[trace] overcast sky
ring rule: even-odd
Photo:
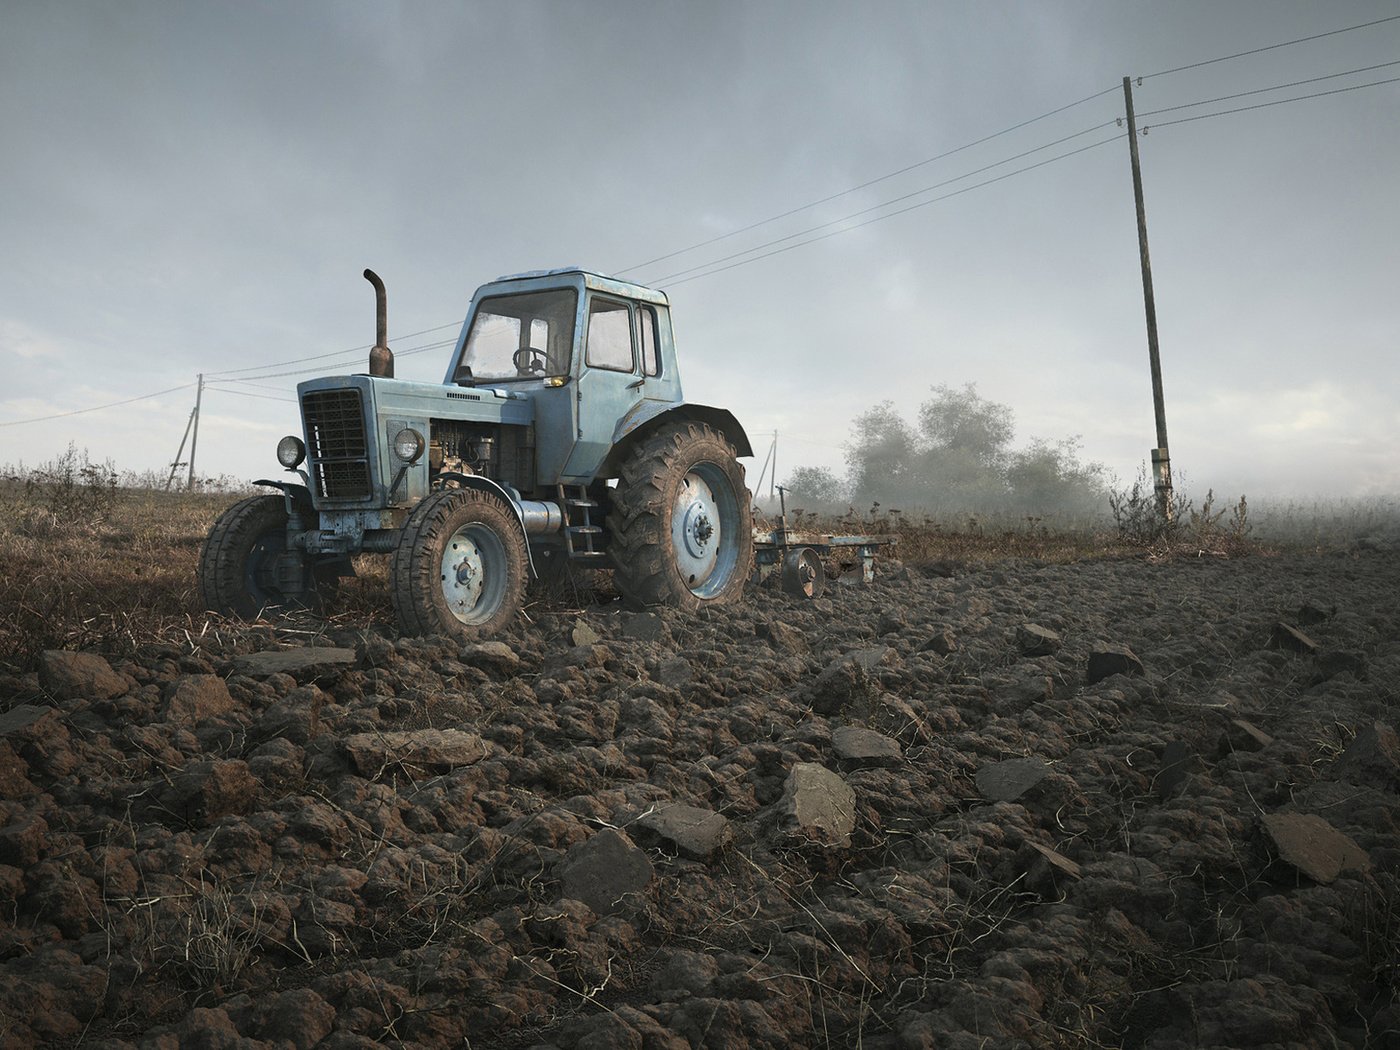
[[[276,439],[298,429],[293,386],[313,374],[364,371],[359,350],[318,366],[285,362],[370,345],[374,334],[373,293],[360,271],[371,266],[388,284],[390,334],[401,377],[441,380],[448,349],[409,353],[459,326],[474,287],[503,273],[573,264],[656,284],[671,294],[687,399],[733,409],[762,453],[778,430],[780,481],[797,464],[841,467],[852,418],[886,399],[912,419],[932,386],[975,383],[981,396],[1014,409],[1018,444],[1080,436],[1084,453],[1129,482],[1155,442],[1127,138],[835,236],[691,281],[685,270],[913,194],[866,220],[1122,134],[1114,123],[954,183],[948,181],[1122,116],[1122,76],[1145,77],[1134,89],[1138,114],[1400,60],[1400,20],[1169,74],[1162,71],[1400,14],[1395,2],[1211,2],[161,3],[0,0],[0,424],[191,386],[130,405],[0,429],[0,464],[43,462],[72,443],[127,470],[167,469],[193,406],[195,374],[255,368],[205,389],[198,472],[252,478],[274,473]],[[1171,448],[1190,490],[1255,496],[1355,496],[1400,493],[1400,293],[1400,82],[1166,127],[1166,121],[1398,77],[1400,65],[1138,118]],[[914,165],[912,170],[707,247],[643,267],[638,265]],[[1102,91],[1101,96],[933,163],[920,163]]]

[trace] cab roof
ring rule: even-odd
[[[620,279],[586,270],[576,266],[530,271],[498,277],[491,285],[522,281],[547,283],[547,278],[566,277],[580,279],[585,288],[668,306],[669,300],[664,292]]]

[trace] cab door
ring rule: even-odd
[[[646,377],[641,373],[642,359],[635,315],[637,304],[625,299],[589,292],[579,375],[575,385],[577,402],[577,432],[575,444],[564,470],[564,480],[591,480],[610,448],[617,422],[648,396]],[[654,318],[652,313],[651,358],[656,360]]]

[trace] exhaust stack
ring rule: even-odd
[[[367,268],[363,275],[374,287],[376,295],[376,345],[371,349],[369,357],[369,375],[377,377],[394,378],[394,360],[392,351],[387,347],[387,310],[385,286],[379,276]]]

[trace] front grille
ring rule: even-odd
[[[360,392],[352,388],[307,392],[302,399],[302,409],[308,441],[308,456],[318,496],[334,500],[358,500],[368,498],[372,492],[362,397]]]

